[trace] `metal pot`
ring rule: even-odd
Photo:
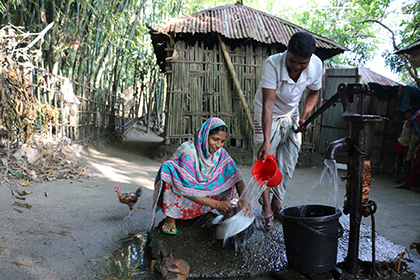
[[[244,216],[243,212],[237,211],[236,206],[226,218],[223,214],[218,216],[213,220],[213,224],[217,226],[216,229],[216,234],[215,238],[218,240],[223,240],[225,241],[231,237],[236,235],[240,233],[249,227],[255,220],[255,216],[251,217]]]

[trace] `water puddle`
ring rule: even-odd
[[[107,269],[108,276],[118,279],[163,279],[151,271],[151,256],[150,249],[147,245],[147,240],[148,236],[147,232],[142,232],[137,234],[129,236],[121,241],[121,246],[113,252],[110,258],[110,263]]]

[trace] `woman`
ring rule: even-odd
[[[414,143],[417,147],[410,171],[407,175],[406,180],[402,184],[395,186],[395,188],[404,189],[411,189],[411,186],[419,185],[420,183],[420,142],[418,141]],[[410,126],[412,130],[412,133],[419,138],[420,138],[420,111],[419,109],[409,121]]]
[[[238,190],[239,196],[244,188],[242,176],[235,163],[223,147],[227,136],[227,126],[220,118],[210,118],[194,133],[193,140],[185,142],[179,147],[170,160],[163,163],[155,180],[155,186],[153,208],[153,225],[155,213],[160,210],[166,215],[161,229],[164,234],[177,234],[176,219],[192,219],[215,209],[224,214],[228,214],[231,209],[231,200]]]

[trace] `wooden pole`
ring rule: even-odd
[[[231,74],[234,81],[235,86],[238,92],[239,97],[246,114],[249,125],[251,129],[252,133],[254,133],[254,128],[253,123],[249,109],[246,102],[238,80],[234,69],[225,45],[220,35],[218,33],[218,37],[222,51],[224,55],[226,62]]]

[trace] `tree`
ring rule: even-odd
[[[317,0],[308,0],[307,4],[303,10],[299,10],[294,12],[290,11],[279,12],[278,16],[300,25],[305,28],[315,33],[340,43],[350,49],[350,51],[334,57],[325,62],[330,66],[341,65],[347,65],[362,66],[372,59],[378,49],[379,40],[377,36],[381,28],[368,20],[383,20],[390,13],[389,8],[391,0],[333,0],[326,4],[321,5]]]
[[[406,16],[400,21],[400,29],[396,31],[393,30],[384,25],[383,26],[392,35],[393,51],[386,51],[381,55],[385,58],[386,64],[390,66],[393,71],[399,73],[403,82],[410,84],[414,81],[419,88],[420,86],[420,77],[417,69],[410,63],[409,56],[406,54],[396,55],[395,52],[407,46],[420,38],[420,2],[416,1],[407,1],[401,8],[402,13]],[[397,40],[401,40],[398,45]]]

